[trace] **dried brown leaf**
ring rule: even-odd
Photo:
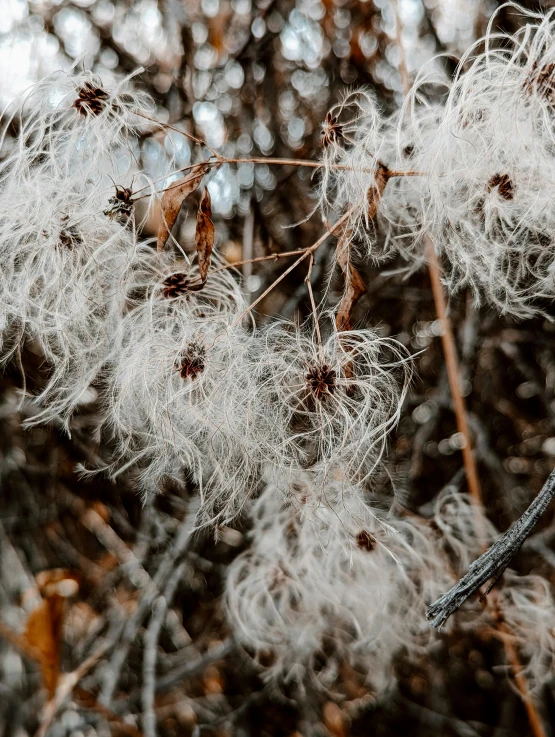
[[[203,177],[210,167],[206,164],[199,164],[190,170],[190,172],[181,180],[174,183],[164,192],[161,203],[161,221],[158,232],[157,245],[157,250],[162,251],[170,235],[172,229],[176,221],[182,205],[184,201],[199,185]]]
[[[343,231],[338,241],[336,251],[336,261],[343,271],[345,279],[345,289],[336,314],[336,326],[339,331],[346,331],[351,329],[350,319],[353,308],[360,297],[367,289],[360,275],[352,263],[351,256],[351,231],[347,226]],[[373,220],[375,216],[386,185],[390,177],[390,170],[384,165],[379,163],[373,185],[369,188],[367,197],[368,201],[368,219]]]
[[[44,599],[29,615],[24,636],[25,643],[37,653],[45,687],[49,700],[54,697],[60,673],[61,635],[66,603],[65,598],[61,596],[55,595]]]
[[[375,176],[374,184],[369,189],[367,194],[368,202],[368,216],[369,220],[373,220],[375,216],[381,199],[388,181],[391,175],[389,170],[384,164],[379,164]]]
[[[322,714],[324,724],[333,737],[346,737],[347,733],[345,719],[343,713],[338,705],[330,701],[328,701],[323,705]]]
[[[79,587],[79,575],[67,569],[51,569],[37,574],[36,581],[43,598],[36,608],[29,615],[23,637],[26,646],[31,649],[38,661],[40,666],[46,691],[50,700],[55,694],[60,675],[60,660],[62,640],[62,631],[65,615],[67,598],[74,595]]]
[[[199,274],[202,284],[206,281],[210,264],[212,251],[214,243],[214,226],[211,217],[212,213],[211,208],[211,199],[207,188],[205,187],[200,201],[197,216],[195,241],[199,267]]]
[[[343,295],[338,307],[336,315],[336,326],[338,331],[346,331],[351,329],[351,324],[350,319],[353,308],[360,297],[366,290],[365,285],[360,275],[351,262],[351,245],[350,240],[351,234],[349,229],[345,229],[338,241],[336,251],[336,261],[343,271],[345,279],[345,287]]]

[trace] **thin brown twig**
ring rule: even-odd
[[[322,235],[315,243],[303,250],[302,255],[266,289],[235,321],[234,325],[239,324],[246,315],[270,292],[293,270],[308,256],[316,251],[320,245],[326,241],[328,237],[334,233],[351,215],[355,208],[351,208],[338,219],[335,224],[330,227],[327,232]]]
[[[297,266],[309,255],[309,251],[307,248],[301,256],[268,287],[236,320],[233,325],[239,324],[246,315],[270,292]]]
[[[170,176],[188,171],[202,163],[209,167],[219,167],[225,164],[237,164],[244,163],[261,164],[280,166],[294,166],[312,168],[316,169],[325,168],[344,171],[355,171],[365,173],[373,173],[377,170],[374,168],[358,168],[347,165],[337,164],[327,164],[322,162],[310,160],[256,157],[250,158],[226,158],[219,156],[216,161],[199,162],[195,164],[190,164],[155,180],[150,184],[155,184],[165,179]],[[427,176],[426,172],[394,170],[389,170],[389,177],[412,177]],[[160,194],[177,185],[171,185],[166,188],[153,193],[154,194]],[[132,194],[135,195],[152,185],[145,185]],[[133,200],[135,202],[151,195],[151,193],[149,193]]]
[[[492,596],[488,602],[493,613],[499,633],[500,633],[506,655],[510,665],[516,687],[520,695],[527,713],[528,720],[534,737],[548,737],[542,722],[534,703],[533,699],[528,687],[528,683],[523,671],[523,667],[517,650],[514,643],[514,637],[505,621],[499,601],[495,590]]]
[[[309,265],[305,281],[307,288],[311,305],[315,331],[321,360],[323,360],[323,348],[318,316],[313,291],[310,279],[314,262],[314,252],[310,252]]]
[[[434,301],[437,316],[442,326],[441,338],[451,393],[453,399],[455,415],[458,429],[464,439],[464,445],[462,449],[463,461],[465,467],[469,492],[473,502],[482,505],[482,495],[472,445],[465,402],[461,389],[460,374],[454,337],[450,321],[447,312],[445,297],[441,280],[440,268],[432,241],[427,239],[426,251]]]
[[[229,263],[219,267],[210,270],[209,274],[213,274],[227,269],[234,268],[247,264],[249,264],[271,260],[276,260],[297,255],[304,253],[305,249],[297,249],[297,250],[286,252],[272,254]]]
[[[200,139],[189,133],[166,123],[161,122],[144,114],[134,110],[134,114],[152,122],[164,129],[168,129],[181,134],[198,145],[202,146],[209,150],[218,160],[223,158],[216,150],[211,147],[202,139]]]
[[[238,164],[242,163],[263,164],[281,166],[294,166],[312,168],[326,168],[341,171],[355,171],[365,173],[375,173],[376,167],[369,168],[365,167],[358,168],[345,164],[334,164],[310,160],[263,157],[237,158],[222,159],[221,164]],[[395,177],[409,177],[428,176],[423,172],[413,171],[391,170],[388,176]]]

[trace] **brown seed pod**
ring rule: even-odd
[[[58,240],[58,244],[61,248],[73,250],[74,247],[82,244],[83,242],[81,235],[75,225],[66,225],[69,220],[69,216],[65,215],[62,219],[63,226],[59,233]]]
[[[326,149],[331,145],[338,142],[338,140],[342,138],[343,134],[343,126],[338,121],[337,117],[328,112],[322,125],[321,144]]]
[[[132,199],[132,191],[130,188],[126,188],[116,185],[116,191],[114,196],[110,198],[108,202],[109,206],[104,212],[104,214],[112,219],[123,221],[126,222],[133,212],[134,203]]]
[[[376,544],[376,540],[374,536],[366,530],[363,529],[357,534],[356,539],[357,546],[362,550],[369,552],[373,551]]]
[[[336,371],[326,364],[318,366],[313,366],[307,372],[305,378],[307,386],[317,400],[321,401],[335,392],[336,386],[336,380],[337,376]]]
[[[498,194],[504,199],[508,201],[514,199],[514,186],[508,174],[495,174],[488,183],[488,192],[489,192],[496,187],[498,188]]]
[[[178,366],[181,378],[186,379],[188,378],[192,380],[196,379],[198,375],[204,371],[206,351],[204,347],[194,343],[190,343],[181,356]]]
[[[523,83],[524,90],[530,94],[536,93],[547,102],[555,102],[555,63],[550,63],[543,65],[539,70],[537,62],[534,62],[531,72]]]
[[[93,115],[97,116],[103,111],[109,98],[109,94],[100,87],[96,87],[87,81],[78,91],[78,96],[72,106],[83,116]]]
[[[165,299],[173,299],[183,295],[190,291],[190,281],[187,275],[183,273],[176,273],[167,277],[163,282],[162,294]]]

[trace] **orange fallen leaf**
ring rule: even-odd
[[[63,569],[55,569],[39,573],[36,577],[37,584],[43,598],[39,604],[29,615],[23,637],[24,642],[36,654],[41,670],[46,691],[49,699],[54,697],[60,674],[60,661],[62,638],[62,630],[66,607],[66,599],[76,593],[79,587],[78,578],[73,572]]]
[[[346,737],[347,733],[344,716],[339,706],[331,701],[327,701],[323,706],[322,713],[324,724],[330,733],[335,737]]]

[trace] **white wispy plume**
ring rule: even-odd
[[[17,102],[17,113],[21,118],[16,143],[0,167],[0,235],[4,244],[0,258],[0,306],[3,348],[2,361],[8,360],[26,337],[37,341],[45,359],[46,385],[37,398],[44,409],[28,422],[38,422],[56,417],[69,429],[69,419],[75,407],[86,397],[89,385],[97,378],[112,347],[112,339],[124,311],[126,295],[125,281],[138,252],[146,247],[138,243],[130,188],[134,174],[139,173],[134,158],[137,128],[145,122],[134,113],[151,110],[152,103],[147,96],[133,92],[128,77],[112,90],[104,89],[100,80],[89,72],[77,73],[56,72],[29,89]],[[126,203],[117,193],[125,193]]]
[[[480,42],[486,49],[479,54],[473,46],[461,61],[459,74],[450,90],[441,122],[437,127],[422,164],[428,176],[423,180],[424,214],[423,232],[431,236],[437,249],[445,256],[446,282],[451,292],[469,285],[479,300],[483,296],[503,313],[526,317],[541,311],[542,299],[553,299],[555,292],[555,264],[553,256],[555,149],[553,130],[555,96],[552,90],[555,78],[554,54],[555,24],[551,13],[544,17],[529,16],[530,21],[517,35],[500,37],[492,32]]]
[[[424,215],[429,197],[428,157],[444,112],[444,104],[431,99],[416,86],[407,98],[402,109],[392,115],[386,120],[383,131],[384,139],[384,160],[390,170],[414,173],[416,176],[396,176],[389,179],[382,195],[377,212],[377,218],[383,237],[377,245],[376,257],[390,257],[400,254],[407,263],[407,270],[412,271],[422,266],[425,261],[425,250],[422,239],[424,232]],[[445,85],[439,82],[435,85],[435,92],[446,93]]]
[[[316,465],[324,469],[341,462],[350,478],[362,479],[372,474],[384,451],[388,434],[397,423],[410,377],[409,355],[404,347],[393,339],[381,338],[372,330],[335,331],[320,345],[309,332],[294,325],[278,322],[260,332],[249,354],[249,372],[256,380],[256,391],[249,399],[249,410],[256,426],[262,429],[257,448],[268,463],[283,470],[300,465],[307,467]]]
[[[331,483],[324,496],[312,496],[310,488],[301,483],[284,497],[280,486],[268,485],[253,507],[252,548],[238,557],[229,569],[226,590],[226,604],[229,620],[238,639],[255,657],[265,660],[265,678],[302,681],[312,678],[326,687],[333,683],[342,662],[348,662],[359,671],[376,694],[394,686],[394,658],[402,650],[416,656],[429,640],[430,634],[423,625],[419,610],[445,578],[427,525],[411,518],[403,519],[379,513],[363,500],[361,487],[350,487],[343,482]],[[290,496],[297,493],[297,504],[291,504]]]
[[[120,325],[109,373],[105,402],[107,421],[120,447],[113,473],[136,463],[140,465],[139,486],[143,494],[155,493],[164,479],[182,480],[187,474],[199,485],[204,504],[200,509],[208,518],[233,516],[241,507],[256,482],[257,457],[250,450],[255,432],[251,427],[247,398],[256,390],[246,369],[246,357],[252,338],[242,327],[233,324],[245,307],[239,287],[226,270],[210,277],[202,290],[196,290],[200,282],[197,268],[158,254],[148,256],[129,288],[129,295],[136,295],[137,303]]]
[[[80,174],[84,176],[97,170],[99,159],[122,157],[122,151],[133,152],[136,132],[149,123],[137,113],[150,116],[155,106],[149,96],[134,89],[130,82],[133,75],[128,76],[111,89],[105,88],[101,79],[90,72],[76,73],[57,71],[34,85],[19,98],[16,111],[12,116],[20,115],[21,120],[20,131],[15,146],[2,167],[16,168],[22,173],[47,159],[53,161],[64,176]]]
[[[319,189],[321,209],[327,217],[331,212],[341,216],[347,209],[352,212],[345,226],[355,243],[365,255],[380,256],[376,248],[376,236],[371,203],[380,197],[385,183],[383,166],[391,155],[385,130],[387,123],[371,91],[364,89],[359,89],[346,94],[343,99],[328,112],[322,128],[323,161],[322,176]]]
[[[3,317],[3,343],[2,360],[8,360],[26,336],[38,341],[46,360],[47,381],[39,399],[48,405],[47,414],[61,416],[65,422],[88,386],[97,374],[111,347],[111,341],[123,309],[125,297],[124,280],[138,246],[131,222],[126,228],[108,219],[102,211],[105,200],[103,189],[81,180],[79,176],[64,177],[55,166],[48,163],[34,166],[26,175],[11,170],[0,183],[0,236],[3,246],[0,256],[0,307]]]

